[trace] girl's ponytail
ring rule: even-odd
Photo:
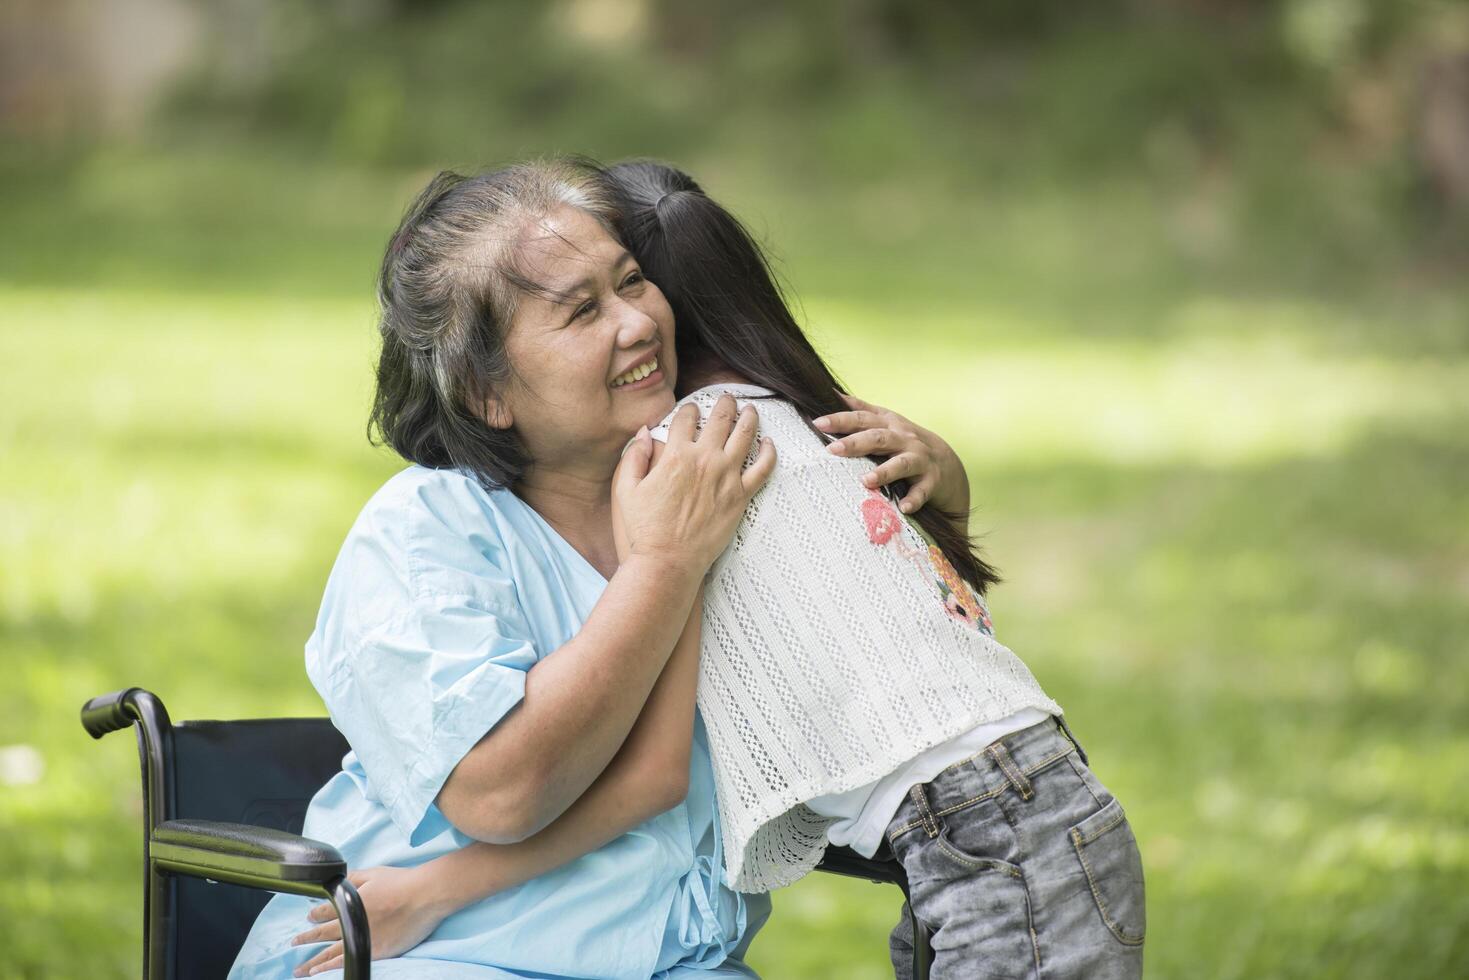
[[[845,391],[794,319],[767,258],[742,223],[707,195],[691,177],[675,168],[651,161],[631,161],[612,166],[607,172],[622,193],[622,238],[638,259],[646,276],[663,291],[675,314],[677,351],[683,365],[705,361],[728,369],[776,393],[799,409],[809,425],[817,417],[848,410],[841,396]],[[960,577],[982,595],[1001,578],[978,554],[973,541],[961,529],[966,515],[945,513],[930,504],[907,517],[926,532]],[[908,482],[900,479],[886,491],[894,501],[907,494]]]

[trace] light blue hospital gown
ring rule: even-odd
[[[526,670],[563,644],[581,628],[607,582],[529,506],[507,490],[487,493],[462,472],[412,467],[396,475],[369,501],[350,532],[330,577],[306,658],[309,676],[354,750],[309,806],[303,834],[338,846],[351,867],[415,865],[472,843],[447,822],[433,801],[455,764],[523,697]],[[460,910],[406,956],[373,963],[375,977],[497,978],[516,977],[752,977],[742,953],[769,912],[769,896],[741,895],[724,887],[712,772],[702,722],[697,722],[686,802],[558,870]],[[292,947],[288,941],[305,927],[310,899],[277,895],[262,911],[229,976],[236,979],[285,978],[322,946]]]

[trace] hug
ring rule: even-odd
[[[933,977],[1140,977],[1145,928],[1142,863],[1122,806],[1095,776],[1056,704],[1017,655],[997,641],[984,596],[999,576],[970,544],[968,481],[954,451],[937,435],[846,393],[793,319],[761,251],[739,222],[684,173],[660,164],[550,160],[468,177],[442,173],[417,197],[386,250],[379,278],[381,349],[371,423],[376,434],[410,463],[365,504],[334,565],[305,657],[310,678],[353,751],[309,807],[303,833],[340,849],[369,913],[377,976],[462,978],[755,977],[745,955],[770,911],[769,892],[808,874],[831,844],[902,862],[915,915],[933,933]],[[230,975],[243,979],[335,974],[342,953],[330,906],[277,895],[259,917]],[[905,912],[889,941],[895,972],[906,978],[913,944]]]

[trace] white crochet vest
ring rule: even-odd
[[[875,467],[869,460],[834,456],[794,406],[757,385],[720,384],[695,391],[679,403],[695,402],[705,417],[724,390],[758,408],[761,435],[772,437],[779,457],[775,471],[750,504],[730,546],[714,563],[705,589],[698,707],[708,732],[722,829],[726,884],[742,892],[762,892],[794,882],[815,867],[825,850],[829,823],[803,804],[816,796],[845,792],[878,779],[933,745],[1027,707],[1062,714],[1020,659],[993,638],[984,604],[887,498],[862,486],[861,476]],[[652,434],[665,440],[671,415]]]

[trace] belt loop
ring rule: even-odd
[[[1007,779],[1020,795],[1023,800],[1028,801],[1035,795],[1031,782],[1019,768],[1001,741],[996,741],[988,746],[985,751],[999,767]]]
[[[909,794],[910,798],[919,812],[923,828],[930,839],[936,838],[939,833],[939,827],[930,807],[923,784],[915,783],[910,787]]]
[[[1083,764],[1090,766],[1087,754],[1075,737],[1065,719],[1063,715],[1055,715],[1054,717],[1060,730],[1076,749]]]

